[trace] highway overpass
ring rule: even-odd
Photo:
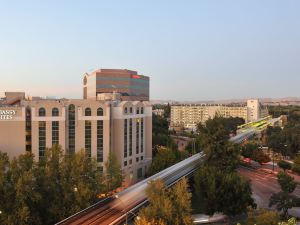
[[[167,186],[171,186],[182,178],[190,175],[196,171],[196,169],[200,167],[204,160],[204,153],[198,153],[156,174],[136,184],[121,192],[116,196],[111,197],[99,202],[56,224],[57,225],[87,225],[85,224],[94,225],[98,224],[105,225],[111,225],[120,224],[125,221],[127,217],[131,217],[135,215],[140,208],[147,203],[147,198],[145,192],[145,190],[149,182],[156,179],[160,179],[164,181]],[[244,128],[243,132],[230,139],[233,143],[240,143],[253,136],[258,132],[258,128],[251,127],[247,129]]]

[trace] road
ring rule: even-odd
[[[239,168],[239,172],[242,176],[247,178],[251,180],[251,184],[253,195],[252,195],[258,207],[265,208],[269,208],[269,200],[272,194],[280,191],[280,187],[277,181],[277,179],[276,175],[262,172],[256,170],[252,170],[245,168],[240,167],[242,168]],[[300,217],[300,208],[293,208],[288,212],[292,215],[295,216]],[[300,185],[297,185],[297,186],[293,194],[294,194],[298,197],[300,197]]]

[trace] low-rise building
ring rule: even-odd
[[[163,109],[154,109],[152,110],[154,115],[163,117],[165,112],[165,110]]]

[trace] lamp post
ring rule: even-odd
[[[120,201],[124,208],[125,212],[126,220],[125,225],[128,225],[128,213],[130,213],[134,216],[135,216],[137,220],[140,220],[140,217],[136,215],[136,214],[131,211],[127,211],[126,208],[125,204],[123,202],[119,197],[118,195],[115,195],[115,198],[120,200]]]

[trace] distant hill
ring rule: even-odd
[[[151,104],[199,104],[235,104],[233,103],[240,104],[245,104],[247,100],[247,99],[227,99],[223,100],[219,100],[201,101],[202,100],[196,101],[186,101],[166,100],[150,100]],[[260,102],[265,105],[300,105],[300,97],[285,97],[281,98],[259,98]]]

